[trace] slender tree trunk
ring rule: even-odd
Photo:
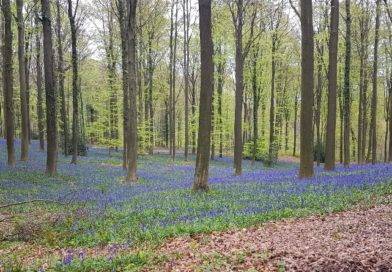
[[[116,84],[117,77],[116,70],[117,61],[116,56],[114,50],[115,50],[114,46],[114,32],[113,28],[114,23],[113,16],[113,7],[110,3],[110,9],[108,12],[108,30],[109,38],[107,52],[107,56],[108,66],[107,64],[108,72],[108,81],[110,92],[109,102],[110,120],[110,137],[113,142],[111,144],[111,148],[118,149],[116,144],[114,144],[118,138],[119,134],[118,129],[118,96]]]
[[[149,83],[148,90],[148,99],[147,97],[148,105],[148,112],[147,114],[149,118],[148,124],[149,128],[149,154],[152,155],[154,150],[154,119],[153,98],[153,89],[154,85],[153,78],[154,74],[153,53],[152,42],[154,37],[154,33],[152,31],[150,34],[149,32],[148,49],[148,79]]]
[[[276,63],[275,57],[276,47],[276,35],[275,31],[272,35],[272,39],[271,66],[271,84],[270,105],[270,118],[269,139],[269,158],[270,160],[274,157],[276,152],[277,152],[276,148],[275,129],[275,85]]]
[[[258,126],[259,118],[258,120],[259,106],[260,99],[259,96],[259,87],[257,83],[258,70],[257,69],[257,62],[259,53],[259,49],[257,47],[254,51],[252,63],[252,80],[253,102],[253,152],[252,156],[253,164],[256,160],[257,153],[258,137],[259,139]]]
[[[344,120],[343,135],[344,133],[343,141],[344,151],[344,155],[343,162],[345,167],[348,167],[350,162],[350,118],[351,102],[350,87],[351,53],[351,14],[350,10],[352,5],[350,4],[351,0],[345,0],[346,10],[346,36],[345,45],[346,49],[345,56],[344,84],[343,98]]]
[[[222,60],[217,64],[218,80],[217,92],[218,106],[217,110],[218,112],[218,117],[219,137],[219,157],[222,158],[223,156],[223,129],[222,108],[222,98],[224,79],[225,64]],[[222,55],[221,48],[221,44],[218,49],[219,53],[220,57]]]
[[[326,139],[325,162],[325,170],[334,170],[335,166],[335,156],[336,152],[335,148],[336,134],[336,112],[337,68],[338,39],[339,13],[339,0],[332,0],[331,3],[330,26],[329,51],[328,83],[328,107],[327,122]]]
[[[38,13],[37,11],[35,22],[36,26],[36,58],[37,88],[37,106],[38,130],[40,149],[41,150],[43,151],[45,149],[44,144],[44,129],[45,131],[44,122],[44,115],[42,103],[43,103],[43,99],[42,95],[43,91],[42,87],[43,75],[42,77],[41,56],[41,34],[39,26],[39,22]]]
[[[52,39],[52,31],[51,20],[52,20],[50,8],[50,0],[41,0],[42,10],[43,35],[44,53],[45,86],[46,96],[46,109],[47,131],[47,173],[51,175],[55,174],[57,170],[57,139],[56,106],[56,96],[54,76],[54,61]]]
[[[77,10],[74,11],[72,5],[72,0],[68,0],[68,16],[70,24],[71,32],[71,37],[72,59],[72,75],[73,73],[72,82],[72,99],[73,111],[72,134],[72,158],[71,163],[76,164],[78,155],[79,133],[79,96],[78,91],[79,93],[78,86],[78,63],[77,40],[77,36],[76,23],[75,19]]]
[[[26,79],[25,48],[25,31],[23,9],[24,4],[22,0],[16,0],[17,10],[17,17],[18,39],[18,53],[19,71],[20,93],[21,119],[21,128],[22,132],[21,137],[21,161],[28,161],[29,145],[29,138],[28,115],[27,105],[26,86]]]
[[[192,94],[191,105],[192,123],[191,121],[192,127],[192,153],[193,155],[196,154],[196,127],[195,129],[196,123],[196,83],[195,81],[192,85]]]
[[[376,19],[375,32],[374,51],[374,55],[372,80],[373,86],[372,94],[371,111],[371,135],[372,140],[371,153],[372,154],[371,159],[372,164],[375,164],[377,160],[377,85],[378,63],[378,49],[379,39],[380,17],[381,9],[380,5],[382,0],[376,0]]]
[[[235,23],[235,81],[235,108],[234,141],[234,159],[235,175],[242,175],[242,160],[243,146],[242,123],[243,101],[243,68],[244,64],[243,45],[242,41],[243,37],[243,20],[244,22],[243,13],[243,0],[236,0],[237,12],[237,17]]]
[[[60,110],[61,118],[61,125],[63,141],[63,152],[66,157],[69,153],[69,142],[68,125],[68,121],[66,105],[66,101],[64,84],[65,78],[64,64],[63,41],[61,25],[61,7],[60,0],[57,0],[56,3],[57,10],[56,25],[57,47],[58,61],[57,65],[58,81],[58,88],[61,106]]]
[[[312,0],[301,0],[301,20],[302,42],[301,69],[302,67],[301,76],[301,128],[300,139],[301,137],[300,146],[300,170],[299,174],[300,178],[305,178],[312,177],[314,173],[313,158],[313,129],[312,125],[313,115],[313,99],[314,77],[313,75],[314,71],[314,44]]]
[[[137,182],[137,172],[136,174],[137,166],[137,86],[136,57],[136,16],[137,0],[127,0],[128,20],[127,24],[128,32],[128,57],[129,85],[129,120],[128,151],[128,165],[127,182]]]
[[[11,9],[10,0],[2,0],[1,8],[3,13],[4,19],[4,42],[2,50],[3,56],[3,75],[2,82],[3,80],[4,102],[4,109],[5,131],[7,146],[7,164],[12,167],[16,166],[15,165],[14,134],[14,118],[13,87],[13,52],[12,43],[13,39],[12,26],[12,13]]]
[[[124,0],[117,0],[117,6],[120,29],[121,41],[122,70],[122,74],[123,104],[123,169],[126,170],[127,168],[127,143],[129,127],[128,128],[129,110],[129,91],[128,85],[129,81],[128,76],[128,66],[127,43],[126,18],[125,11],[125,7]]]
[[[389,103],[388,108],[389,106],[388,119],[389,137],[389,144],[388,161],[391,162],[392,160],[392,71],[390,71],[389,77],[387,80],[387,85],[389,97]]]
[[[293,127],[294,127],[293,147],[293,154],[294,158],[296,156],[297,142],[297,133],[298,113],[298,99],[299,99],[297,94],[295,95],[294,108],[294,123]]]
[[[210,147],[211,125],[212,106],[213,84],[213,73],[214,75],[213,56],[212,27],[211,22],[211,0],[199,0],[199,16],[201,59],[201,78],[200,101],[199,105],[200,109],[199,122],[198,150],[197,151],[195,175],[193,189],[197,191],[202,190],[208,190],[208,177],[209,163]]]
[[[184,100],[185,98],[184,104],[185,110],[184,108],[185,114],[185,143],[184,152],[185,160],[188,161],[189,145],[189,23],[190,19],[189,10],[189,0],[183,0],[183,13],[184,35],[184,53],[183,51],[184,57]]]

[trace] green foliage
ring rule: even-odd
[[[263,162],[264,165],[270,167],[276,164],[278,159],[278,146],[275,144],[273,144],[272,149],[272,155],[270,156],[269,152],[269,148],[268,144],[265,139],[259,139],[256,146],[256,153],[254,154],[254,142],[253,140],[248,142],[244,144],[243,153],[243,158],[246,159],[253,160],[254,155],[255,155],[255,160]]]

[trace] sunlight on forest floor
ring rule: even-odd
[[[26,163],[18,162],[15,170],[8,169],[5,164],[5,152],[1,152],[0,171],[0,205],[36,199],[48,199],[56,202],[26,204],[0,210],[0,266],[27,267],[39,268],[56,267],[56,271],[77,271],[90,265],[100,271],[106,271],[111,267],[128,267],[135,269],[147,264],[149,253],[124,255],[119,253],[132,248],[158,245],[168,237],[246,227],[272,220],[345,210],[358,203],[373,203],[378,196],[392,194],[392,164],[364,165],[353,165],[348,169],[338,166],[336,171],[327,173],[321,168],[316,168],[316,176],[308,180],[297,180],[298,165],[291,162],[280,162],[275,168],[265,168],[259,162],[253,165],[248,161],[244,161],[244,174],[239,177],[234,177],[231,158],[217,159],[211,163],[210,178],[211,191],[206,194],[195,194],[190,190],[193,179],[194,161],[185,162],[180,155],[174,163],[167,155],[143,156],[139,158],[139,181],[136,185],[123,182],[125,173],[121,166],[121,152],[113,153],[110,158],[106,149],[90,148],[88,157],[81,157],[78,165],[71,165],[68,158],[60,157],[59,174],[51,179],[45,175],[45,153],[38,151],[38,142],[32,142],[30,160]],[[2,139],[0,145],[4,151],[5,144]]]

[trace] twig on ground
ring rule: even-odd
[[[25,201],[13,203],[7,204],[0,206],[0,209],[7,208],[20,205],[26,204],[39,202],[54,203],[65,205],[67,203],[60,202],[55,200],[43,199],[35,199],[33,200]]]

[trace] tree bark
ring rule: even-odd
[[[189,0],[183,0],[183,13],[184,35],[184,48],[183,52],[184,58],[184,100],[185,98],[184,104],[185,110],[184,108],[185,114],[185,141],[184,152],[185,160],[188,161],[189,145],[189,33],[190,19],[189,4]]]
[[[58,80],[58,89],[60,100],[61,106],[60,110],[61,120],[62,124],[61,125],[63,141],[63,152],[66,157],[69,153],[69,142],[68,121],[66,105],[66,101],[64,84],[65,78],[64,62],[63,43],[61,20],[61,7],[60,0],[57,0],[56,3],[57,10],[56,23],[57,48],[58,60],[57,66]]]
[[[77,10],[74,11],[72,5],[72,0],[68,0],[68,16],[70,24],[71,32],[72,64],[72,104],[73,108],[72,129],[72,158],[71,163],[76,165],[78,155],[79,133],[79,101],[78,78],[79,74],[78,73],[78,63],[77,40],[76,17]]]
[[[325,156],[325,164],[324,166],[325,170],[334,170],[335,166],[335,156],[336,152],[335,148],[336,136],[336,112],[337,78],[337,64],[338,42],[339,11],[339,0],[332,0],[331,3],[330,26],[329,51],[328,83],[328,107],[327,122]]]
[[[54,77],[54,61],[52,39],[52,29],[51,22],[52,20],[49,0],[41,0],[42,10],[43,35],[44,53],[45,86],[46,96],[46,109],[47,131],[47,173],[51,175],[55,174],[57,170],[57,138],[56,105],[56,95]]]
[[[128,85],[129,81],[128,76],[128,56],[127,41],[126,20],[125,7],[124,0],[117,0],[117,6],[120,29],[121,41],[122,70],[122,74],[123,104],[123,169],[126,170],[127,168],[127,146],[128,148],[127,142],[129,127],[128,128],[129,121],[128,123],[129,115],[129,89]]]
[[[301,75],[301,108],[300,149],[300,165],[299,178],[308,178],[314,176],[313,153],[313,128],[312,124],[313,118],[313,107],[314,69],[314,36],[313,29],[312,0],[301,0],[301,21],[302,43],[301,68],[302,68]]]
[[[12,13],[10,4],[10,0],[2,0],[1,8],[3,13],[4,19],[4,42],[2,50],[3,56],[3,79],[4,105],[4,109],[5,131],[7,146],[7,162],[8,166],[14,167],[15,165],[14,135],[14,115],[13,111],[14,106],[13,99],[13,52],[12,43],[13,39],[12,26]]]
[[[128,51],[128,76],[129,84],[128,82],[129,90],[129,121],[128,128],[129,126],[128,145],[128,163],[127,182],[137,182],[137,172],[136,174],[137,166],[137,91],[136,54],[136,16],[137,0],[127,0],[127,6],[128,18],[127,22],[128,40],[128,45],[127,43]]]
[[[211,23],[211,0],[199,0],[199,21],[200,33],[201,77],[200,102],[199,105],[199,124],[198,147],[197,151],[195,175],[193,187],[193,190],[199,191],[200,190],[204,191],[208,190],[208,177],[209,163],[210,147],[211,125],[212,104],[213,86],[213,76],[214,72],[213,57],[212,24]]]
[[[35,20],[36,28],[36,42],[35,46],[36,48],[36,64],[37,82],[36,80],[37,88],[37,115],[39,142],[40,150],[44,150],[45,149],[44,144],[44,129],[45,131],[44,123],[44,119],[43,104],[42,106],[43,101],[42,92],[43,94],[42,83],[43,79],[41,61],[42,61],[41,54],[41,34],[39,26],[39,16],[38,12],[37,12]]]
[[[344,82],[343,97],[344,121],[343,144],[344,148],[343,155],[343,163],[345,167],[348,167],[350,162],[350,117],[351,104],[350,83],[351,59],[351,11],[350,13],[351,5],[351,0],[345,0],[346,10],[346,21],[345,58]]]
[[[26,78],[25,47],[25,28],[23,10],[24,3],[23,0],[16,0],[17,10],[17,18],[18,40],[18,54],[19,72],[20,94],[21,118],[21,161],[28,161],[29,145],[29,131],[27,102],[26,89]]]
[[[377,86],[378,64],[378,49],[379,39],[380,17],[381,9],[380,5],[382,0],[376,0],[376,20],[375,31],[374,50],[373,71],[372,78],[373,88],[372,92],[371,113],[371,144],[372,142],[371,149],[371,160],[372,164],[375,164],[377,160],[377,95]]]
[[[236,0],[236,6],[237,14],[234,22],[235,26],[235,108],[234,141],[234,159],[235,175],[242,175],[242,160],[243,146],[242,123],[243,101],[243,87],[244,89],[243,76],[244,59],[243,50],[243,25],[244,21],[243,14],[243,0]]]

